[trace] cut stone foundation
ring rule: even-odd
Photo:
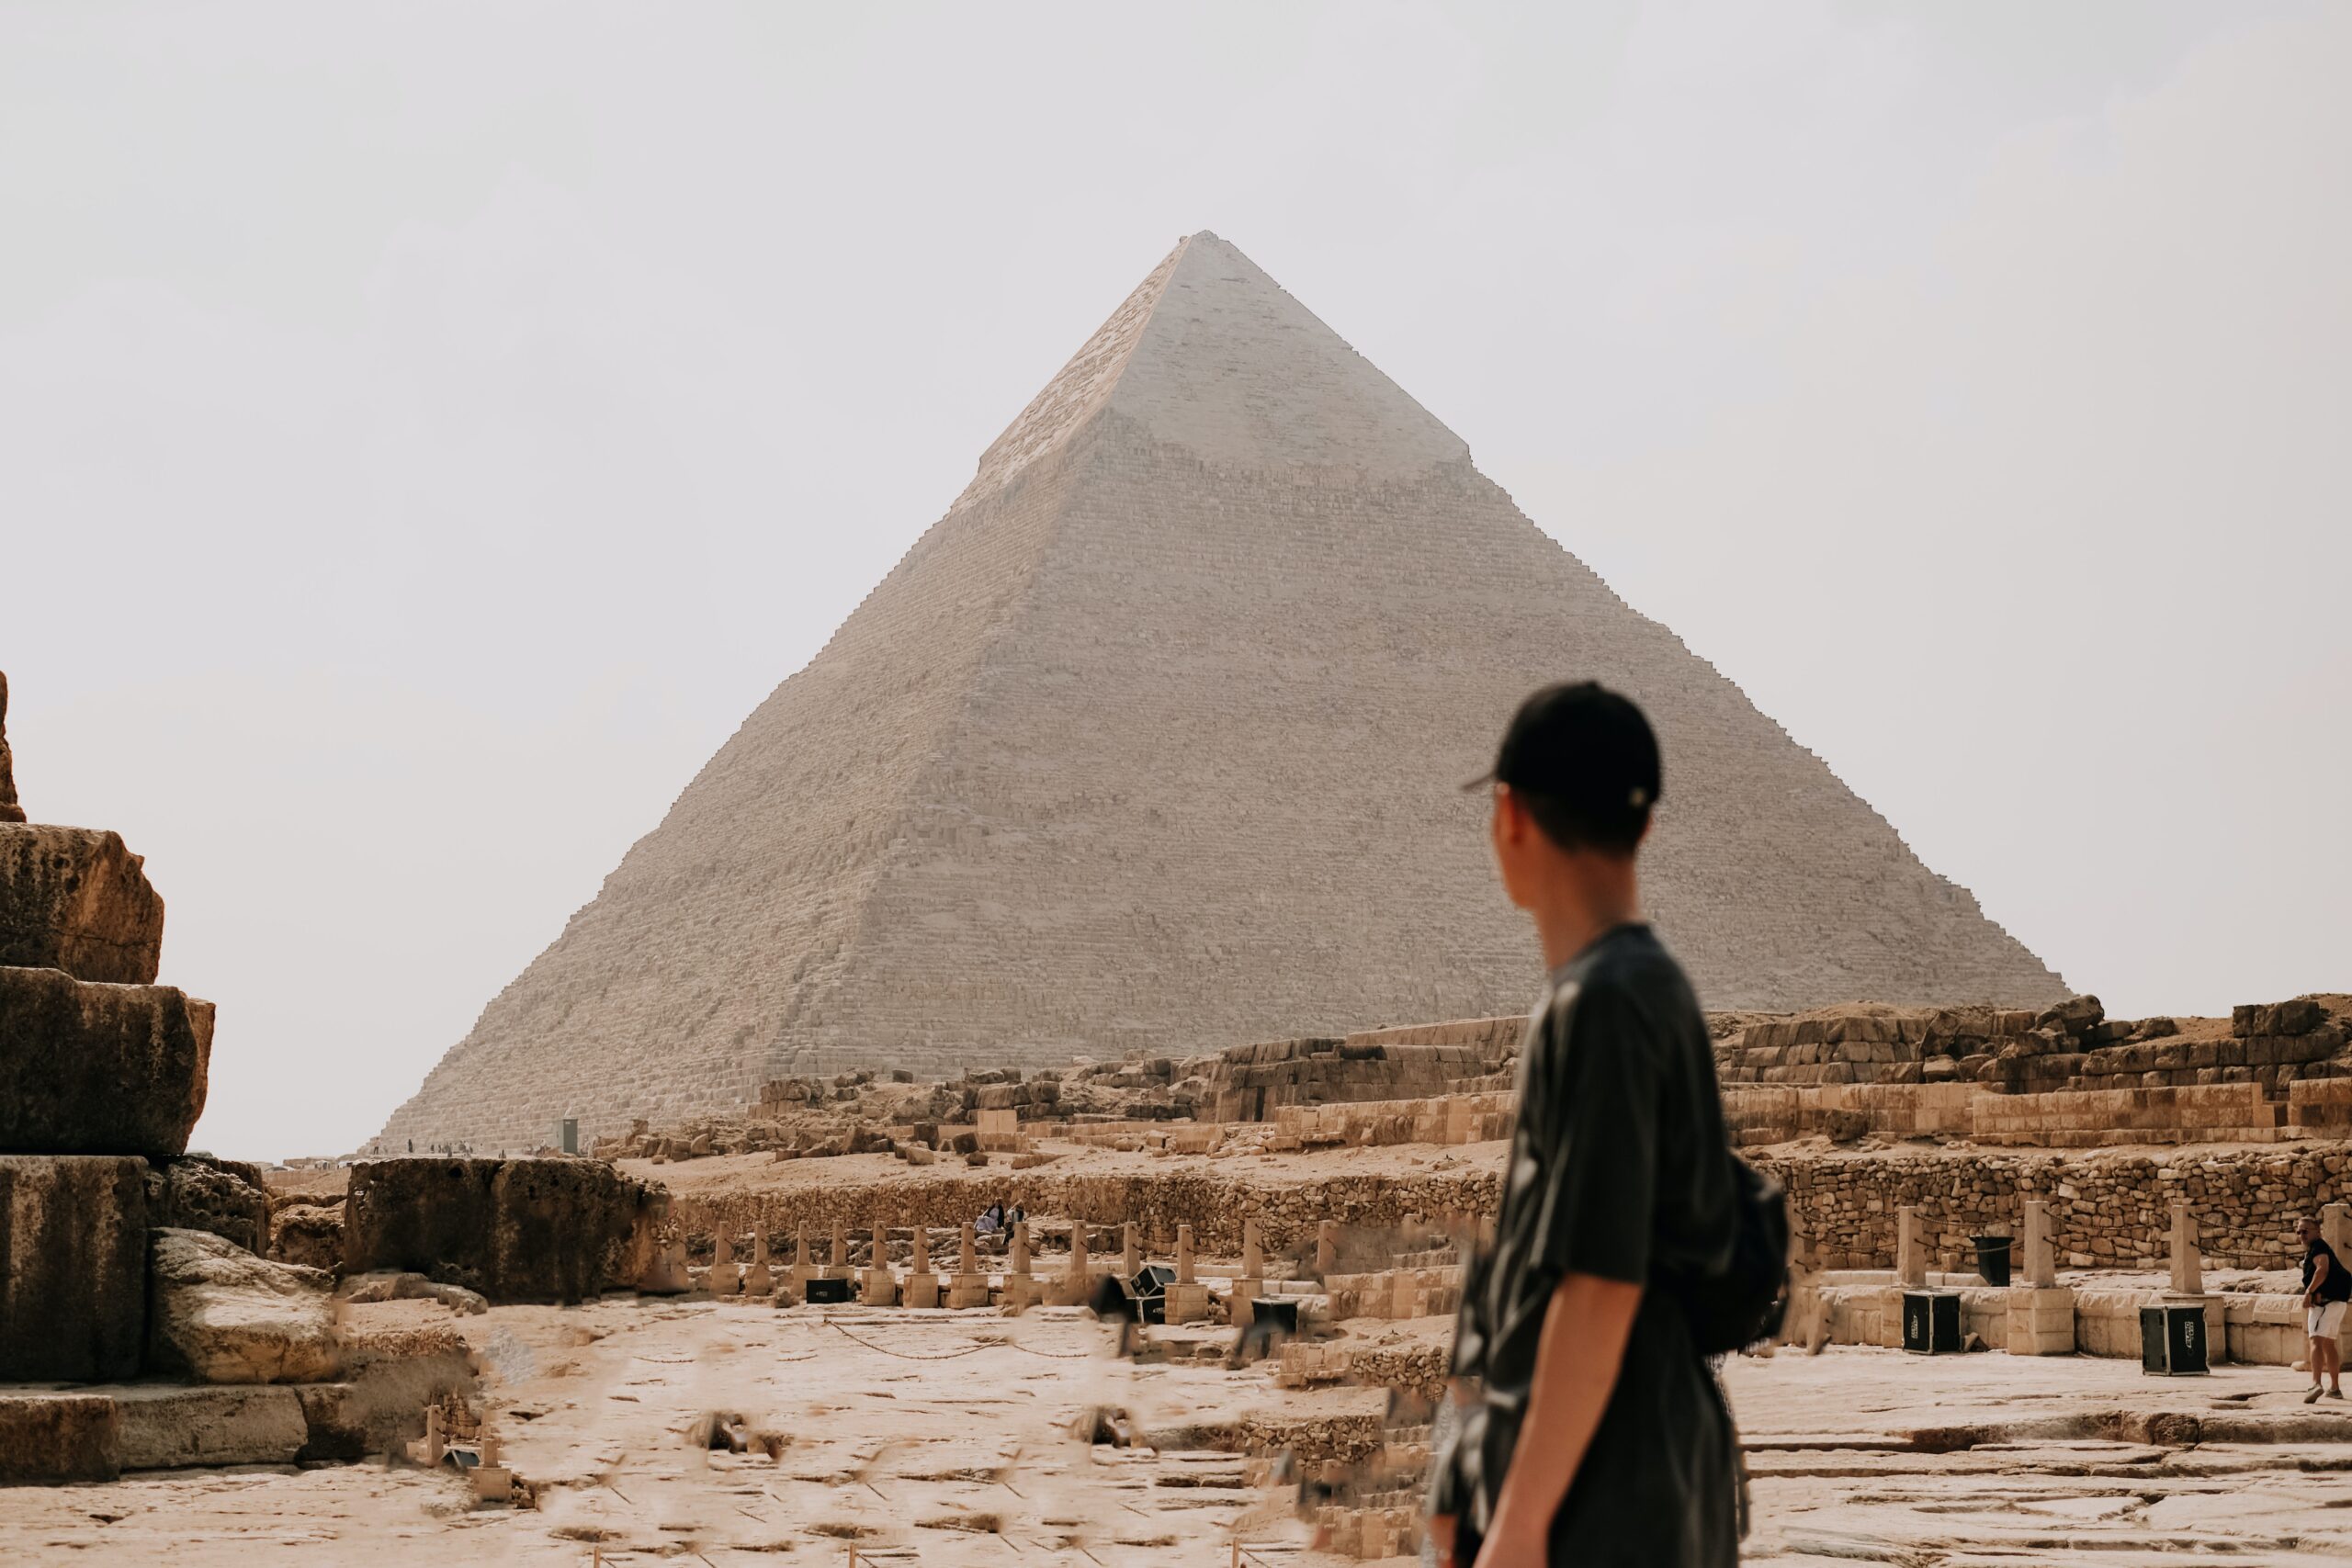
[[[0,1382],[91,1382],[126,1379],[138,1373],[144,1344],[147,1293],[146,1166],[137,1158],[110,1156],[0,1156]]]

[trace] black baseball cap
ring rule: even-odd
[[[1473,791],[1500,782],[1519,793],[1549,798],[1576,811],[1605,819],[1623,814],[1648,812],[1662,793],[1660,755],[1654,732],[1639,707],[1628,698],[1590,681],[1542,687],[1523,702],[1507,727],[1493,770],[1463,786]]]

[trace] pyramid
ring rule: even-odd
[[[972,482],[801,670],[756,709],[541,955],[497,997],[384,1130],[392,1142],[538,1143],[567,1115],[587,1134],[745,1104],[772,1077],[865,1066],[948,1076],[966,1066],[1035,1066],[1523,1009],[1541,965],[1529,929],[1493,883],[1480,799],[1457,786],[1484,769],[1510,709],[1540,682],[1594,676],[1637,697],[1661,732],[1667,788],[1645,864],[1647,907],[1711,1007],[1792,1008],[1839,1000],[2049,1002],[2064,984],[1724,677],[1525,519],[1453,434],[1229,243],[1206,231],[1180,242],[982,457]]]

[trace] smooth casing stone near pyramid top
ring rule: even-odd
[[[1232,245],[1205,231],[1180,242],[980,458],[973,480],[815,655],[752,714],[540,956],[497,996],[385,1130],[384,1139],[512,1141],[574,1114],[589,1136],[626,1130],[631,1116],[732,1111],[771,1081],[880,1066],[948,1077],[963,1068],[1173,1054],[1409,1021],[1522,1013],[1540,969],[1522,919],[1496,888],[1478,799],[1458,784],[1486,771],[1511,711],[1536,686],[1589,676],[1631,694],[1653,717],[1665,751],[1663,806],[1646,853],[1645,903],[1710,1007],[1787,1010],[1854,998],[2045,1007],[2068,994],[2061,979],[1916,857],[1888,823],[1668,628],[1637,614],[1475,468],[1467,445]]]

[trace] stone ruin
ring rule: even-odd
[[[164,907],[119,835],[24,820],[0,745],[0,1483],[109,1480],[128,1470],[357,1457],[389,1450],[418,1419],[413,1390],[468,1386],[470,1377],[455,1344],[390,1351],[339,1332],[329,1273],[269,1260],[270,1204],[257,1168],[186,1150],[206,1097],[215,1010],[156,980]]]
[[[1484,768],[1511,707],[1539,683],[1593,675],[1634,694],[1662,731],[1670,806],[1651,845],[1645,890],[1658,923],[1715,1004],[1790,1010],[1865,994],[1920,1004],[1989,999],[2039,1009],[2065,995],[2063,983],[1722,676],[1542,533],[1473,465],[1467,446],[1227,241],[1204,232],[1182,241],[982,457],[973,482],[809,661],[774,692],[387,1124],[376,1146],[527,1146],[564,1117],[591,1140],[735,1111],[770,1081],[892,1066],[940,1080],[974,1066],[1057,1067],[1082,1054],[1176,1059],[1287,1035],[1334,1037],[1392,1021],[1511,1013],[1525,1005],[1527,947],[1518,917],[1494,891],[1476,801],[1457,785]]]
[[[480,1294],[489,1301],[575,1303],[637,1284],[652,1267],[668,1199],[659,1187],[622,1176],[607,1163],[587,1159],[401,1157],[359,1163],[351,1169],[341,1237],[341,1269],[346,1276],[409,1272]]]
[[[2086,1147],[2211,1142],[2270,1145],[2301,1130],[2352,1129],[2352,997],[2324,995],[2236,1008],[2229,1020],[2109,1019],[2097,997],[2079,996],[2041,1011],[1978,1007],[1915,1010],[1858,1003],[1753,1022],[1718,1043],[1716,1056],[1728,1122],[1739,1142],[1760,1145],[1818,1133],[1843,1144],[1868,1135],[1953,1135],[1992,1146]]]

